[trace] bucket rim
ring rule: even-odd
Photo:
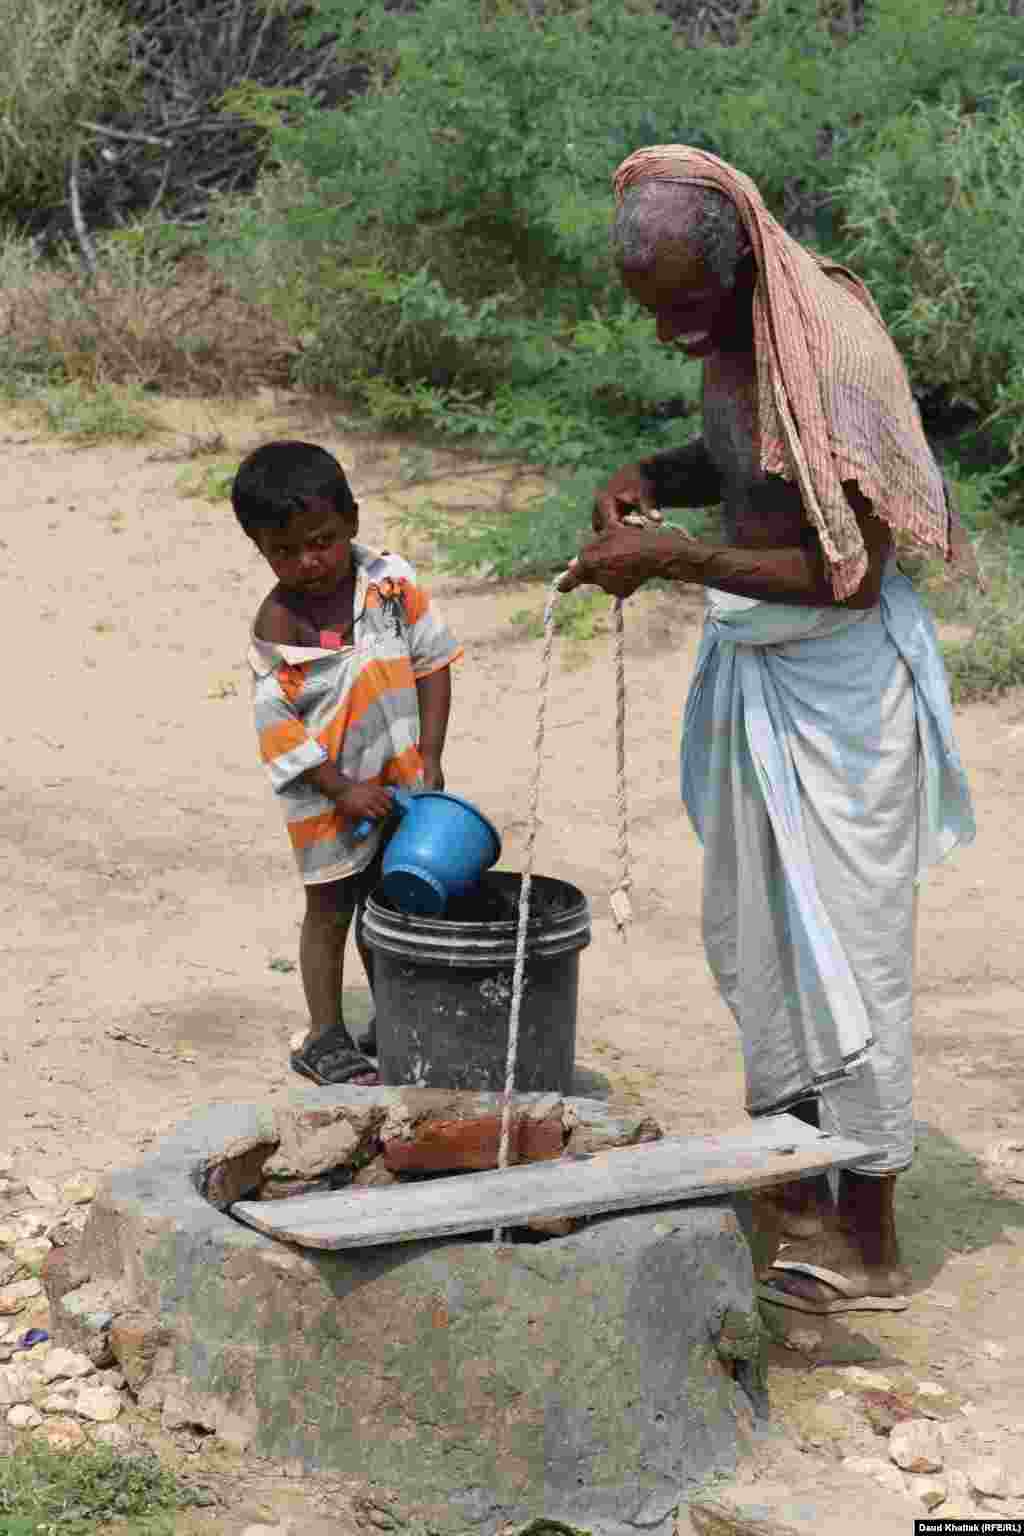
[[[492,865],[500,855],[502,844],[500,835],[490,819],[483,814],[476,805],[462,797],[443,790],[432,790],[425,789],[414,791],[412,798],[418,801],[433,798],[456,804],[474,815],[485,828],[493,839],[496,851],[491,861]]]

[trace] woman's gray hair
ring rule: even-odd
[[[627,271],[648,271],[654,265],[658,249],[665,244],[684,244],[697,252],[725,289],[735,285],[739,263],[748,246],[742,222],[732,201],[714,188],[651,179],[627,190],[615,214],[611,237],[613,252],[619,265]]]

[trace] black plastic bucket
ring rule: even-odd
[[[413,916],[390,905],[379,888],[366,904],[362,937],[373,953],[379,1070],[383,1084],[501,1091],[504,1085],[521,879],[517,873],[490,872],[475,890],[449,902],[443,917]],[[515,1087],[520,1091],[571,1092],[574,1069],[580,951],[591,942],[589,904],[577,887],[549,877],[532,878]]]

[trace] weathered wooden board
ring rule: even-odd
[[[386,1187],[357,1188],[266,1202],[237,1202],[230,1208],[237,1218],[264,1233],[307,1247],[332,1249],[389,1244],[525,1224],[529,1219],[588,1215],[678,1203],[731,1192],[755,1190],[871,1158],[869,1150],[859,1142],[825,1134],[786,1114],[763,1119],[728,1135],[704,1138],[675,1138],[576,1157]]]

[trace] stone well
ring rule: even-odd
[[[421,1536],[493,1536],[507,1526],[545,1516],[608,1536],[644,1531],[670,1536],[673,1511],[697,1484],[733,1468],[746,1433],[765,1410],[758,1375],[759,1328],[747,1229],[747,1202],[739,1197],[598,1218],[544,1241],[536,1231],[496,1248],[485,1234],[330,1252],[283,1244],[238,1224],[226,1209],[239,1196],[268,1198],[354,1180],[365,1183],[496,1163],[499,1104],[494,1096],[411,1088],[298,1089],[286,1105],[225,1106],[195,1116],[140,1165],[106,1180],[77,1246],[52,1251],[44,1274],[57,1342],[85,1349],[100,1363],[116,1359],[143,1408],[161,1412],[167,1428],[195,1423],[262,1457],[287,1459],[363,1482],[373,1506]],[[513,1145],[522,1160],[656,1139],[659,1128],[646,1119],[616,1119],[597,1101],[527,1094],[520,1103]]]

